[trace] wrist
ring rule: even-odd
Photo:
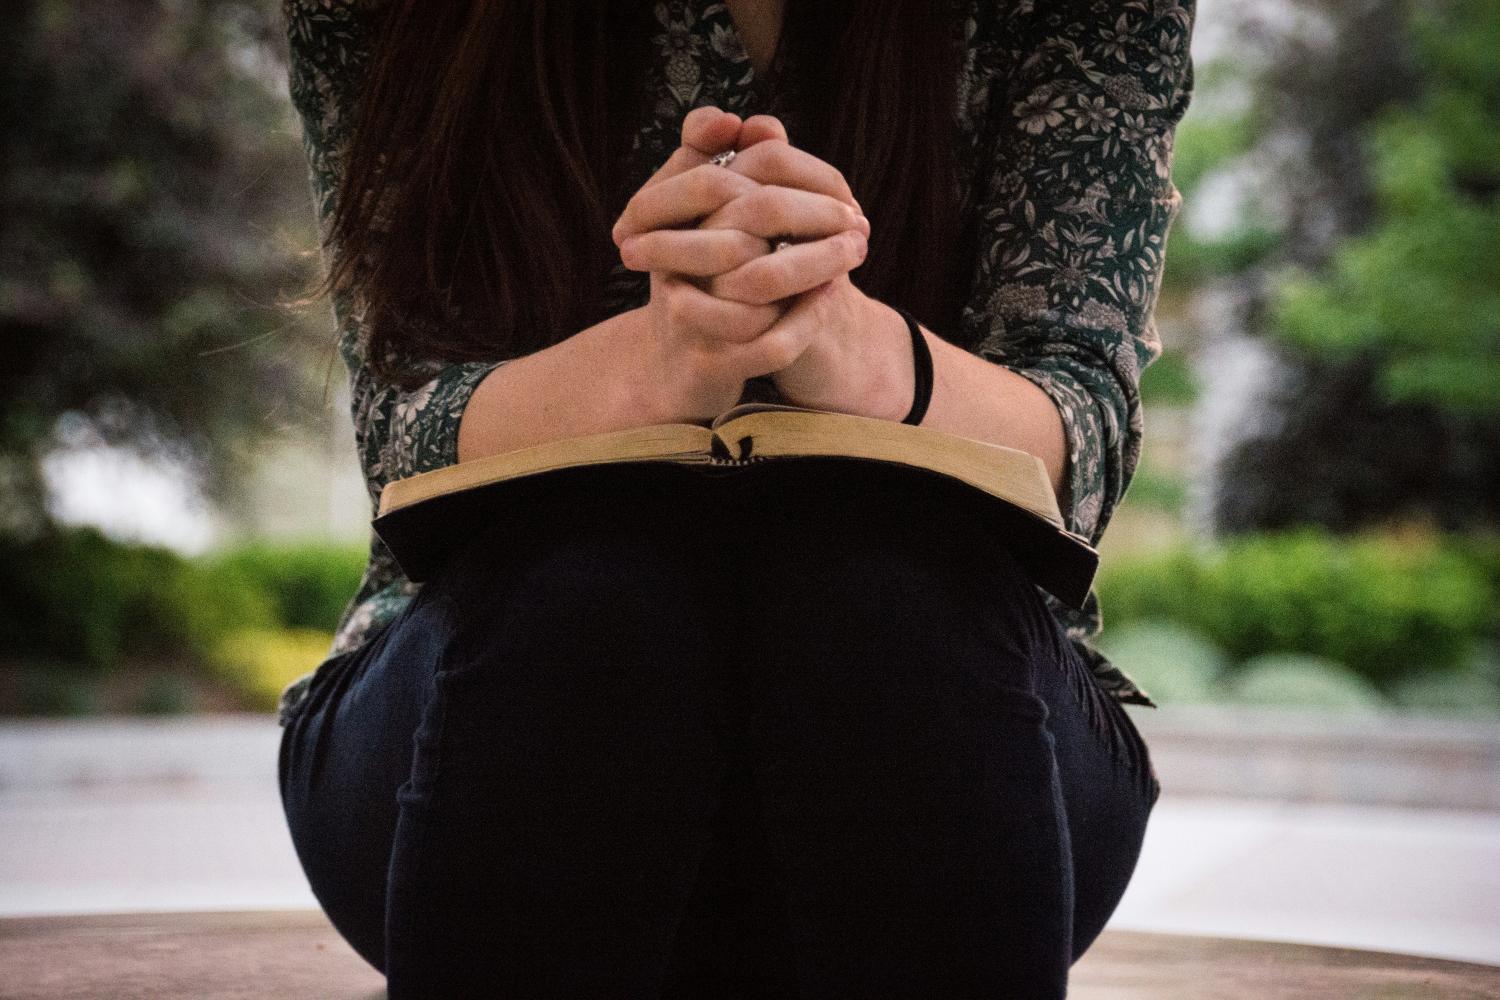
[[[911,410],[915,397],[916,367],[910,330],[904,317],[890,305],[871,298],[872,314],[870,327],[880,342],[879,349],[871,353],[880,363],[873,365],[873,376],[868,384],[864,412],[879,418],[900,423]]]
[[[670,422],[674,419],[667,412],[669,408],[661,395],[662,380],[654,374],[649,355],[649,307],[643,306],[620,313],[608,322],[618,324],[614,335],[604,339],[601,346],[610,351],[612,356],[601,361],[615,364],[616,375],[613,408],[617,418],[612,422],[618,427],[634,427]]]

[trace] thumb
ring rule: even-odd
[[[682,132],[682,147],[700,153],[706,159],[724,150],[734,148],[742,127],[742,121],[738,115],[712,106],[703,106],[691,110],[684,118]]]
[[[787,130],[782,122],[774,116],[767,114],[757,114],[745,120],[738,133],[738,143],[735,148],[742,151],[758,142],[773,139],[790,143]]]

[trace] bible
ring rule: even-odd
[[[935,496],[946,492],[959,502],[976,504],[984,521],[1003,534],[1033,581],[1069,607],[1081,608],[1097,570],[1099,554],[1086,538],[1066,529],[1043,461],[1028,452],[899,422],[775,403],[751,402],[734,406],[709,423],[658,424],[548,442],[401,478],[384,487],[372,526],[409,580],[420,583],[429,578],[481,520],[494,518],[495,504],[524,481],[619,463],[668,463],[714,474],[750,474],[769,463],[804,461],[873,463],[929,478]]]

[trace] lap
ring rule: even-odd
[[[414,738],[440,673],[451,677],[478,741],[496,725],[520,724],[529,709],[586,731],[613,726],[598,749],[618,748],[622,731],[645,737],[654,720],[706,712],[719,732],[775,719],[778,705],[817,730],[761,727],[761,751],[826,752],[859,744],[893,762],[891,732],[917,739],[970,740],[940,780],[962,782],[972,753],[1004,753],[1003,739],[986,746],[986,727],[1019,720],[1043,730],[1052,749],[1079,871],[1097,886],[1080,904],[1088,940],[1122,893],[1145,825],[1136,772],[1110,756],[1117,737],[1089,720],[1118,724],[1124,709],[1089,700],[1106,697],[1074,661],[1038,593],[973,508],[938,498],[921,480],[870,468],[865,475],[833,478],[791,467],[716,478],[631,473],[614,496],[593,495],[554,509],[514,512],[482,535],[381,634],[320,672],[313,695],[283,736],[283,791],[298,850],[321,902],[344,936],[377,967],[382,966],[386,869],[399,811],[395,792],[412,775]],[[1054,763],[1040,755],[1028,765],[1009,758],[1003,766],[1049,770]],[[944,728],[956,711],[970,720],[952,734]],[[924,735],[911,727],[924,710],[931,724]],[[647,684],[640,670],[658,670]]]

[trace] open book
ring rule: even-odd
[[[513,481],[568,469],[616,463],[664,462],[710,470],[750,470],[760,463],[812,459],[886,463],[933,477],[935,490],[953,489],[982,506],[985,517],[1014,541],[1013,551],[1036,583],[1069,606],[1081,608],[1097,570],[1099,554],[1086,539],[1065,528],[1043,461],[1027,452],[899,422],[772,403],[751,402],[735,406],[709,424],[677,423],[646,426],[544,443],[400,479],[385,486],[373,527],[410,580],[422,583],[473,528],[470,511]]]

